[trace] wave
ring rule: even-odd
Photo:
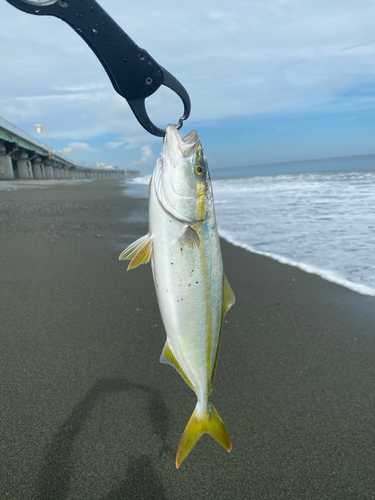
[[[374,195],[375,172],[347,171],[343,172],[321,172],[228,178],[224,180],[214,180],[213,185],[219,234],[230,243],[257,254],[266,256],[284,264],[293,266],[363,295],[375,296],[375,262],[373,250],[375,246]],[[127,179],[127,195],[146,198],[151,175]]]
[[[242,243],[235,239],[232,234],[227,231],[219,229],[219,235],[224,239],[230,243],[253,253],[265,256],[284,264],[296,267],[308,273],[317,275],[326,280],[344,287],[360,294],[370,296],[375,296],[375,288],[360,284],[354,283],[342,277],[338,274],[332,271],[318,268],[301,262],[298,262],[288,258],[269,252],[260,251],[247,244]]]
[[[144,176],[141,176],[133,178],[130,178],[127,182],[136,184],[149,185],[152,175],[148,175]]]

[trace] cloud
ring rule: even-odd
[[[151,147],[148,145],[141,147],[142,155],[140,160],[134,161],[132,163],[133,165],[146,164],[152,161],[153,157]]]
[[[5,117],[9,121],[13,123],[17,123],[35,117],[40,116],[40,108],[34,103],[29,102],[22,106],[18,106],[14,104],[7,104],[4,99],[3,103],[0,98],[0,116]]]
[[[105,7],[135,40],[147,48],[152,46],[152,55],[164,66],[179,78],[192,95],[192,118],[203,122],[208,119],[223,119],[233,116],[284,110],[297,110],[310,109],[318,102],[323,103],[329,101],[333,95],[362,73],[368,71],[371,54],[364,57],[341,58],[338,54],[342,47],[358,46],[367,41],[372,28],[360,8],[361,0],[354,7],[348,2],[340,2],[340,9],[321,4],[318,8],[314,1],[281,3],[277,0],[262,3],[236,0],[230,3],[207,1],[204,7],[196,0],[181,7],[178,11],[168,8],[166,0],[159,2],[157,6],[149,2],[149,16],[141,16],[138,5],[131,5],[125,16],[118,0],[106,0]],[[2,80],[11,87],[15,98],[32,101],[53,101],[59,113],[64,113],[64,103],[77,99],[77,109],[85,113],[92,100],[100,108],[100,100],[107,103],[114,92],[105,74],[92,53],[70,28],[57,19],[27,15],[6,4],[1,7],[5,14],[3,42],[7,47]],[[168,122],[176,123],[182,112],[181,101],[171,92],[162,87],[147,102],[150,114],[163,128]],[[116,119],[120,106],[117,100],[117,111],[112,105],[101,121],[108,132],[121,133]],[[88,127],[81,126],[85,135],[88,130],[96,131],[87,115]],[[45,35],[43,42],[34,35],[40,28]],[[153,35],[155,29],[154,16],[158,19],[158,38]],[[180,16],[184,19],[190,30],[181,27]],[[134,120],[130,128],[135,129],[140,126]],[[200,4],[200,15],[198,20],[195,11]],[[126,108],[126,100],[118,97]],[[1,93],[9,104],[8,96]]]
[[[74,92],[75,93],[63,94],[37,95],[38,96],[19,96],[13,99],[16,101],[24,101],[30,103],[37,101],[57,101],[63,102],[80,100],[78,101],[92,101],[96,102],[101,101],[108,101],[109,97],[108,92],[92,92],[88,93]]]
[[[111,149],[115,149],[124,144],[124,141],[113,141],[115,142],[110,142],[106,144],[107,147]]]
[[[192,104],[191,118],[184,127],[189,131],[191,123],[201,126],[221,123],[229,118],[280,113],[337,112],[367,109],[374,106],[375,96],[364,96],[359,92],[349,92],[366,84],[375,84],[375,49],[373,23],[375,16],[375,3],[368,0],[320,2],[313,0],[231,0],[193,0],[180,4],[178,9],[171,8],[170,0],[131,2],[124,9],[122,0],[102,0],[103,7],[138,45],[148,50],[154,58],[183,84],[189,93]],[[68,25],[51,16],[31,16],[2,1],[0,5],[2,28],[0,33],[1,71],[0,94],[0,115],[31,134],[33,123],[47,123],[51,139],[63,139],[67,141],[91,141],[96,137],[112,134],[115,139],[104,148],[108,154],[123,145],[126,151],[123,157],[133,159],[132,150],[151,145],[160,139],[152,137],[138,124],[125,99],[115,92],[107,75],[91,50]],[[157,126],[165,128],[168,123],[177,123],[183,111],[181,100],[169,89],[161,86],[146,102],[147,111]]]
[[[54,89],[58,91],[67,92],[90,92],[94,90],[99,90],[107,87],[105,86],[107,85],[94,83],[92,84],[75,85],[69,86],[55,86]]]
[[[73,152],[74,153],[79,153],[77,154],[84,153],[96,153],[98,150],[94,148],[83,142],[71,142],[67,147],[72,148]]]

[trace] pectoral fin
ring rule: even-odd
[[[188,246],[191,248],[199,248],[200,244],[200,240],[198,235],[196,231],[192,228],[189,225],[186,230],[183,234],[180,239],[180,242],[182,246],[186,244]]]
[[[148,263],[151,260],[153,248],[152,241],[152,237],[147,234],[134,242],[125,249],[119,256],[119,260],[131,260],[127,270],[135,268],[142,264]]]
[[[165,345],[162,352],[160,359],[160,363],[168,364],[169,365],[174,367],[180,374],[191,388],[191,389],[195,391],[195,390],[190,380],[185,373],[178,361],[168,341],[166,341]]]

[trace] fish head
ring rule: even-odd
[[[206,219],[213,205],[212,186],[206,158],[202,145],[195,129],[182,138],[177,128],[173,125],[167,125],[162,151],[158,159],[154,174],[156,194],[164,209],[177,219],[187,223],[202,221]]]

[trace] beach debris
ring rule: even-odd
[[[197,404],[179,443],[176,459],[177,469],[191,451],[199,438],[205,433],[211,434],[228,452],[232,449],[230,437],[219,415],[209,400],[216,369],[221,332],[225,315],[235,302],[235,298],[224,272],[215,216],[212,187],[205,154],[196,131],[191,132],[182,139],[176,126],[168,125],[161,153],[157,161],[150,184],[149,215],[149,232],[126,248],[120,255],[119,260],[130,260],[128,270],[151,261],[153,276],[158,302],[167,337],[160,361],[174,367],[197,395]]]

